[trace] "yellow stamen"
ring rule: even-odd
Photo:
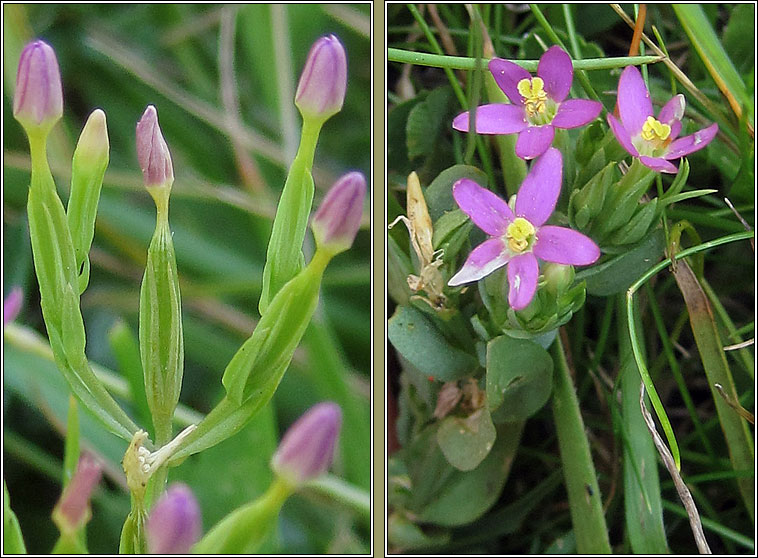
[[[667,124],[663,124],[651,116],[648,116],[642,128],[641,135],[642,138],[647,141],[653,141],[657,140],[662,141],[667,139],[671,132],[671,127]]]
[[[532,117],[544,113],[546,108],[547,94],[544,90],[544,81],[539,77],[535,77],[531,79],[524,78],[517,83],[517,88],[524,100],[525,108],[528,116]]]
[[[508,246],[511,251],[517,253],[523,252],[529,245],[535,233],[535,228],[529,221],[519,216],[506,228],[506,238],[508,242]]]

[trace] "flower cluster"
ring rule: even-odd
[[[481,134],[518,134],[514,152],[522,159],[536,159],[511,205],[471,180],[463,178],[453,185],[453,197],[458,205],[489,238],[472,250],[463,266],[448,282],[451,287],[478,280],[508,263],[509,303],[514,310],[525,309],[534,297],[539,279],[538,259],[565,265],[590,265],[600,257],[600,249],[589,237],[571,229],[545,224],[555,208],[559,196],[562,176],[562,156],[552,145],[556,128],[575,128],[593,121],[603,109],[600,102],[584,99],[567,99],[573,78],[573,65],[567,52],[554,45],[540,58],[537,75],[533,77],[524,69],[509,61],[495,58],[489,62],[489,71],[512,104],[494,103],[475,108],[475,130]],[[664,105],[656,120],[649,94],[638,69],[630,65],[623,71],[618,88],[618,106],[621,122],[609,113],[606,118],[614,134],[624,149],[648,167],[659,172],[675,173],[678,169],[669,161],[687,155],[706,146],[715,136],[719,127],[714,124],[689,136],[677,139],[682,127],[685,104],[683,95],[677,95]],[[469,131],[472,112],[466,111],[455,117],[451,126],[458,131]]]

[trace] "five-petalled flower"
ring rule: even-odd
[[[544,153],[551,145],[557,128],[569,129],[584,125],[595,119],[603,108],[600,102],[586,99],[566,99],[573,80],[573,65],[567,53],[558,46],[553,46],[546,51],[540,59],[536,77],[511,61],[495,58],[489,62],[489,69],[498,85],[510,100],[512,104],[497,103],[483,105],[476,108],[476,132],[480,134],[508,134],[519,133],[514,152],[522,159],[532,159]],[[468,111],[458,115],[453,121],[453,129],[468,132],[470,115]]]
[[[513,209],[497,195],[466,178],[457,181],[453,187],[453,196],[458,205],[489,238],[472,250],[461,270],[451,278],[448,284],[454,286],[479,280],[508,263],[509,303],[514,310],[521,310],[530,303],[537,289],[539,270],[538,259],[566,265],[590,265],[600,257],[600,249],[589,237],[571,229],[545,224],[555,208],[560,192],[562,176],[562,156],[556,148],[549,148],[534,164],[522,184],[516,197]]]
[[[648,90],[638,69],[629,65],[621,74],[618,87],[618,107],[620,121],[609,113],[607,117],[609,125],[620,144],[634,157],[638,157],[644,165],[658,172],[676,173],[678,169],[670,160],[677,159],[703,148],[710,143],[718,132],[718,125],[714,124],[693,134],[677,139],[682,127],[681,120],[684,114],[685,106],[684,96],[680,94],[676,95],[663,106],[656,120],[653,116],[653,108]]]

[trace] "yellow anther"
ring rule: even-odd
[[[648,116],[642,128],[641,136],[645,141],[665,140],[670,136],[671,128],[669,124],[663,124],[651,116]]]
[[[519,216],[506,228],[506,238],[508,242],[508,246],[511,251],[517,253],[523,252],[529,245],[535,233],[535,228],[529,221]]]
[[[525,109],[528,115],[532,117],[538,114],[544,113],[546,108],[547,94],[544,90],[544,81],[539,77],[535,77],[531,79],[524,78],[517,83],[517,88],[524,100]]]

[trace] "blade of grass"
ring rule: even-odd
[[[578,400],[561,339],[559,334],[552,346],[551,351],[555,365],[554,387],[552,404],[555,423],[573,527],[576,538],[578,552],[588,554],[609,554],[611,551],[598,483]]]
[[[744,83],[713,29],[702,8],[699,4],[672,4],[673,9],[700,58],[718,87],[727,99],[738,120],[742,115],[743,105],[748,111],[749,129],[752,136],[753,131],[753,114],[751,108],[754,104],[748,93]]]
[[[627,531],[633,552],[637,554],[667,554],[669,550],[663,523],[661,500],[661,490],[657,468],[656,451],[640,409],[638,392],[640,376],[632,353],[630,337],[626,326],[627,318],[623,295],[619,295],[617,299],[619,351],[623,419],[629,438],[623,454],[624,502]],[[635,466],[640,470],[641,479],[635,473]],[[638,336],[641,326],[640,322],[636,323]]]
[[[685,260],[674,265],[672,271],[683,296],[690,315],[690,323],[715,404],[721,426],[729,449],[730,459],[735,470],[741,470],[754,467],[754,450],[750,433],[746,421],[718,394],[714,384],[720,384],[731,398],[737,399],[737,393],[708,300],[694,273]],[[750,517],[754,519],[754,478],[738,478],[737,484]]]

